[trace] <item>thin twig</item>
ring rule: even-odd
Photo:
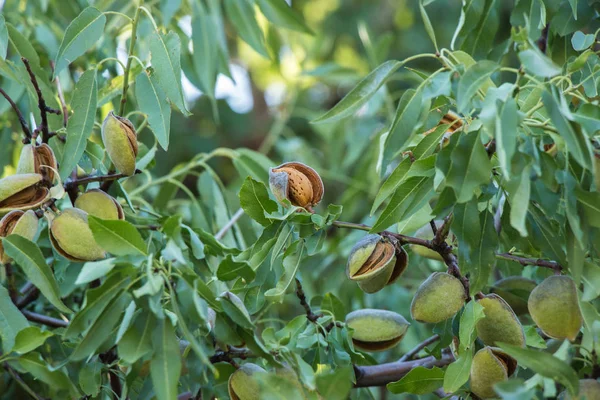
[[[236,212],[227,223],[227,224],[223,226],[215,236],[216,239],[218,240],[222,239],[225,235],[235,224],[244,214],[244,210],[241,208],[236,211]]]
[[[108,375],[114,400],[118,400],[121,398],[122,390],[122,386],[120,378],[117,374],[114,367],[110,366],[108,371]],[[118,358],[114,347],[109,350],[99,355],[100,360],[105,364],[109,366],[115,362]]]
[[[77,186],[95,182],[104,182],[117,180],[123,178],[130,176],[125,174],[120,173],[116,174],[111,174],[95,176],[88,176],[71,180],[65,184],[65,187],[70,186]],[[136,174],[141,173],[140,169],[135,171]]]
[[[19,298],[16,303],[17,308],[21,309],[24,308],[30,304],[34,301],[39,297],[40,293],[39,289],[36,287],[34,287],[26,291],[23,291],[22,289],[21,293],[23,293],[23,297]]]
[[[299,279],[295,277],[296,287],[297,287],[296,291],[296,295],[299,299],[301,304],[305,310],[307,318],[310,322],[315,323],[322,315],[314,313],[309,305],[301,283]]]
[[[403,355],[399,360],[400,361],[406,361],[410,360],[414,357],[423,349],[427,346],[439,340],[440,338],[439,334],[435,334],[422,342],[408,352]]]
[[[37,400],[43,400],[44,398],[39,396],[35,391],[31,388],[27,384],[20,376],[17,371],[14,370],[9,364],[5,362],[3,365],[4,367],[15,381],[18,384],[33,398]]]
[[[125,106],[127,99],[127,93],[129,86],[129,76],[132,63],[133,59],[133,54],[137,37],[137,27],[140,17],[140,7],[138,7],[135,14],[134,18],[132,22],[132,30],[128,55],[127,63],[124,72],[123,88],[121,98],[119,110],[119,115],[123,116],[125,110]]]
[[[5,98],[9,103],[17,115],[22,128],[22,130],[25,136],[24,143],[30,143],[32,136],[30,129],[25,119],[15,103],[12,99],[4,90],[0,88],[0,92]]]
[[[555,270],[561,270],[563,269],[562,265],[555,261],[539,259],[522,257],[520,256],[516,256],[510,253],[500,253],[495,255],[496,257],[502,259],[514,261],[519,263],[524,266],[529,265],[537,266],[541,267],[548,268]]]
[[[23,57],[21,59],[25,65],[30,77],[32,83],[37,94],[38,100],[38,107],[40,111],[41,119],[41,123],[38,129],[42,132],[42,143],[48,143],[49,137],[49,132],[47,116],[47,112],[51,112],[60,114],[60,110],[55,110],[47,106],[41,90],[36,77],[32,70],[28,60]]]
[[[31,311],[25,310],[21,310],[26,319],[30,321],[39,323],[47,326],[54,327],[67,327],[69,323],[63,320],[36,313]]]

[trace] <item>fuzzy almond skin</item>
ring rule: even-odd
[[[352,339],[355,345],[365,350],[372,351],[380,351],[385,350],[397,344],[404,336],[410,324],[402,315],[387,310],[369,309],[361,309],[350,313],[346,317],[346,325],[354,330]]]
[[[346,271],[349,278],[351,278],[362,266],[372,253],[376,246],[381,240],[381,236],[374,234],[368,234],[356,243],[352,248],[348,259]]]
[[[519,276],[511,276],[495,282],[490,291],[499,295],[506,301],[517,315],[528,314],[527,301],[531,292],[536,286],[536,282],[527,278]]]
[[[70,208],[65,210],[50,223],[50,235],[51,241],[56,251],[65,257],[73,261],[93,261],[102,259],[106,257],[106,253],[96,242],[88,225],[87,213],[77,208]]]
[[[0,238],[15,234],[19,235],[33,241],[37,236],[39,225],[39,220],[34,211],[30,210],[26,212],[17,210],[7,213],[0,221]],[[0,264],[6,264],[12,260],[4,253],[2,242],[0,239]]]
[[[454,316],[464,305],[466,298],[466,294],[462,283],[455,277],[446,273],[436,272],[421,284],[416,293],[411,304],[411,315],[413,319],[420,322],[433,323],[441,322]]]
[[[21,151],[19,160],[17,166],[16,173],[19,174],[33,173],[37,173],[35,166],[34,145],[30,144],[25,144]]]
[[[490,347],[485,347],[476,353],[473,359],[470,372],[470,381],[471,391],[479,397],[483,399],[494,398],[498,397],[493,388],[494,385],[508,379],[508,373],[507,369],[499,358],[493,352]]]
[[[576,289],[574,282],[570,277],[562,275],[554,275],[547,278],[538,285],[531,293],[528,302],[529,313],[536,324],[547,336],[557,339],[568,339],[573,342],[581,328],[583,322],[581,312],[579,307]]]
[[[119,172],[128,175],[133,175],[135,172],[136,158],[136,152],[132,145],[128,136],[127,127],[111,111],[104,120],[101,131],[104,145],[109,157]]]
[[[114,198],[103,191],[98,189],[91,189],[79,196],[75,202],[75,207],[80,209],[95,217],[107,220],[116,220],[123,219],[123,211],[121,206]]]
[[[491,346],[495,346],[497,342],[502,342],[519,346],[525,347],[525,335],[521,324],[516,315],[507,303],[499,296],[495,294],[489,294],[477,302],[484,307],[485,318],[478,321],[476,327],[478,337],[487,345]]]
[[[267,372],[264,369],[257,365],[250,363],[244,364],[229,377],[228,386],[228,390],[231,400],[260,400],[259,385],[255,375]]]

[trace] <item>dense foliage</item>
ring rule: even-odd
[[[39,0],[0,2],[0,260],[3,266],[0,289],[1,398],[188,399],[351,399],[437,397],[528,399],[541,398],[600,399],[600,230],[600,61],[596,36],[600,30],[600,3],[593,0],[463,0],[462,4],[442,1],[216,0]]]

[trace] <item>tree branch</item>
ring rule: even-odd
[[[398,361],[384,364],[369,366],[355,366],[356,382],[354,386],[358,388],[360,387],[383,386],[389,383],[397,381],[403,377],[414,368],[421,366],[427,368],[431,368],[435,366],[440,367],[446,366],[454,361],[454,357],[450,351],[445,351],[439,360],[432,356],[426,357],[421,359],[409,361]]]
[[[25,136],[24,143],[30,143],[32,136],[31,131],[25,119],[15,103],[12,99],[4,90],[0,88],[0,92],[5,98],[9,103],[17,115],[23,132]]]
[[[117,180],[123,178],[130,176],[125,174],[119,173],[112,174],[95,176],[88,176],[81,178],[71,180],[65,184],[65,188],[70,187],[82,185],[95,182],[104,182]],[[141,170],[136,170],[135,174],[141,173]]]
[[[48,326],[57,328],[58,327],[67,327],[69,323],[63,320],[47,316],[30,311],[26,310],[21,310],[26,319],[30,321],[39,323]]]
[[[524,266],[529,265],[537,266],[541,267],[548,268],[555,270],[561,270],[563,269],[562,265],[555,261],[531,258],[522,257],[520,256],[516,256],[510,253],[500,253],[495,255],[498,258],[517,262]]]
[[[301,304],[305,310],[307,319],[314,324],[322,315],[314,313],[311,308],[307,301],[306,296],[303,290],[303,288],[299,279],[295,278],[296,285],[297,289],[296,290],[296,294],[299,299]]]
[[[235,224],[244,214],[244,210],[241,208],[236,211],[236,212],[230,219],[225,226],[224,225],[214,237],[218,240],[222,239],[225,235]]]
[[[50,112],[59,115],[61,114],[60,110],[56,110],[48,107],[46,103],[40,88],[36,77],[32,70],[28,60],[24,56],[21,59],[25,65],[37,95],[38,99],[38,107],[40,111],[41,119],[41,123],[39,127],[42,133],[42,143],[48,143],[49,137],[49,130],[48,126],[47,113]]]
[[[434,343],[440,339],[440,337],[437,333],[429,338],[420,343],[414,348],[402,356],[399,360],[401,362],[410,360],[415,356],[423,349],[427,346],[433,343]]]

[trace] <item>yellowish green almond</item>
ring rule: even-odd
[[[574,282],[570,277],[562,275],[554,275],[547,278],[538,285],[531,293],[528,302],[528,309],[531,316],[535,323],[547,336],[557,339],[568,339],[573,342],[581,328],[583,322],[577,296],[577,291]]]
[[[116,115],[111,111],[104,120],[101,131],[104,145],[109,157],[118,171],[126,175],[134,175],[136,167],[136,158],[138,151],[137,134],[131,122],[127,119]]]
[[[470,383],[471,391],[481,399],[486,399],[498,397],[493,388],[494,385],[508,379],[514,372],[516,368],[516,361],[504,353],[499,349],[488,347],[484,347],[476,353],[473,359],[470,371]]]
[[[577,396],[571,396],[569,392],[565,391],[560,394],[559,399],[562,400],[595,400],[600,399],[600,381],[593,379],[583,379],[579,381],[579,392]]]
[[[49,191],[47,187],[42,184],[43,177],[40,174],[31,173],[27,174],[19,174],[13,175],[0,179],[0,216],[14,210],[28,210],[37,207],[47,200],[49,195]]]
[[[410,324],[403,316],[392,311],[373,309],[363,309],[352,312],[346,316],[346,325],[354,330],[352,340],[356,347],[368,351],[382,351],[390,348],[396,345],[404,336]]]
[[[39,220],[35,212],[31,210],[25,212],[20,210],[14,210],[5,215],[0,221],[0,239],[8,236],[12,234],[19,235],[33,241],[37,236],[39,224]],[[5,264],[11,261],[11,260],[4,252],[2,241],[0,240],[0,263]]]
[[[460,280],[453,276],[446,273],[439,272],[435,272],[419,286],[411,304],[411,315],[414,320],[427,323],[437,323],[453,317],[464,305],[467,297],[465,290]]]
[[[490,294],[476,301],[484,307],[484,311],[485,317],[477,322],[476,329],[478,337],[488,346],[495,346],[498,342],[502,342],[519,346],[525,347],[525,335],[521,324],[516,315],[507,303],[499,296],[495,294]]]
[[[116,199],[99,189],[91,189],[80,195],[75,202],[75,207],[80,209],[95,217],[107,220],[120,220],[124,219],[123,209]]]
[[[65,210],[58,216],[49,222],[49,234],[51,242],[56,251],[64,257],[70,260],[78,262],[99,260],[106,257],[106,253],[97,243],[88,224],[88,217],[85,211],[75,208],[70,208]]]
[[[246,363],[241,366],[234,373],[230,375],[228,383],[228,389],[229,395],[232,400],[260,400],[259,384],[257,379],[257,375],[267,373],[264,369],[257,365],[250,363]]]

